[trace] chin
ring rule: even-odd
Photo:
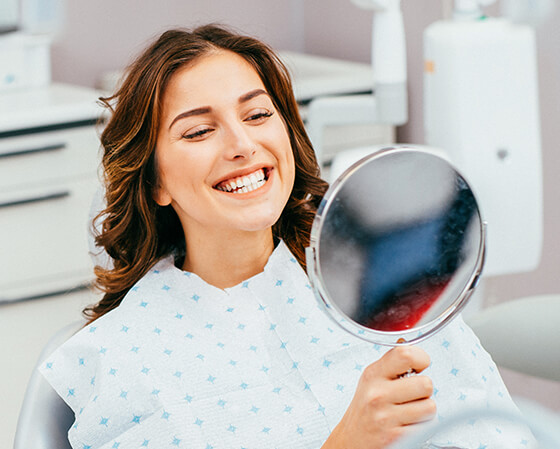
[[[260,231],[264,230],[269,229],[279,220],[282,211],[273,213],[259,217],[253,217],[245,221],[243,228],[247,231]]]

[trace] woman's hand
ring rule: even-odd
[[[380,449],[385,447],[408,431],[410,425],[431,419],[436,413],[435,403],[431,398],[433,387],[430,377],[419,375],[407,377],[399,377],[411,370],[419,373],[429,366],[430,358],[422,349],[412,346],[403,346],[394,348],[385,354],[381,359],[367,367],[362,374],[353,399],[345,414],[322,448],[359,449]]]

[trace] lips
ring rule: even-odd
[[[268,169],[264,168],[260,168],[251,173],[241,176],[228,179],[217,184],[214,188],[221,191],[236,194],[247,193],[262,187],[268,179]]]

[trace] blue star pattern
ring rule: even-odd
[[[371,363],[379,359],[388,349],[350,336],[334,325],[318,306],[306,276],[284,244],[280,243],[262,273],[234,287],[222,290],[210,286],[197,276],[174,268],[171,258],[160,261],[127,295],[118,307],[78,333],[44,362],[41,371],[76,413],[76,421],[68,435],[73,448],[105,449],[130,447],[224,449],[232,448],[287,449],[319,448],[342,417],[352,398],[361,373]],[[432,338],[420,344],[431,355],[432,363],[426,373],[432,377],[439,416],[442,422],[460,408],[485,405],[513,407],[493,362],[459,318]],[[465,425],[463,431],[435,436],[434,445],[493,449],[516,446],[519,441],[526,441],[523,447],[531,448],[531,437],[521,429],[505,429],[501,423],[490,424],[477,420]]]

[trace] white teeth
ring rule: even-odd
[[[249,175],[237,178],[236,179],[223,184],[216,188],[219,190],[226,192],[230,192],[235,194],[242,193],[247,193],[259,188],[263,186],[266,182],[265,177],[265,173],[263,169],[260,169]]]

